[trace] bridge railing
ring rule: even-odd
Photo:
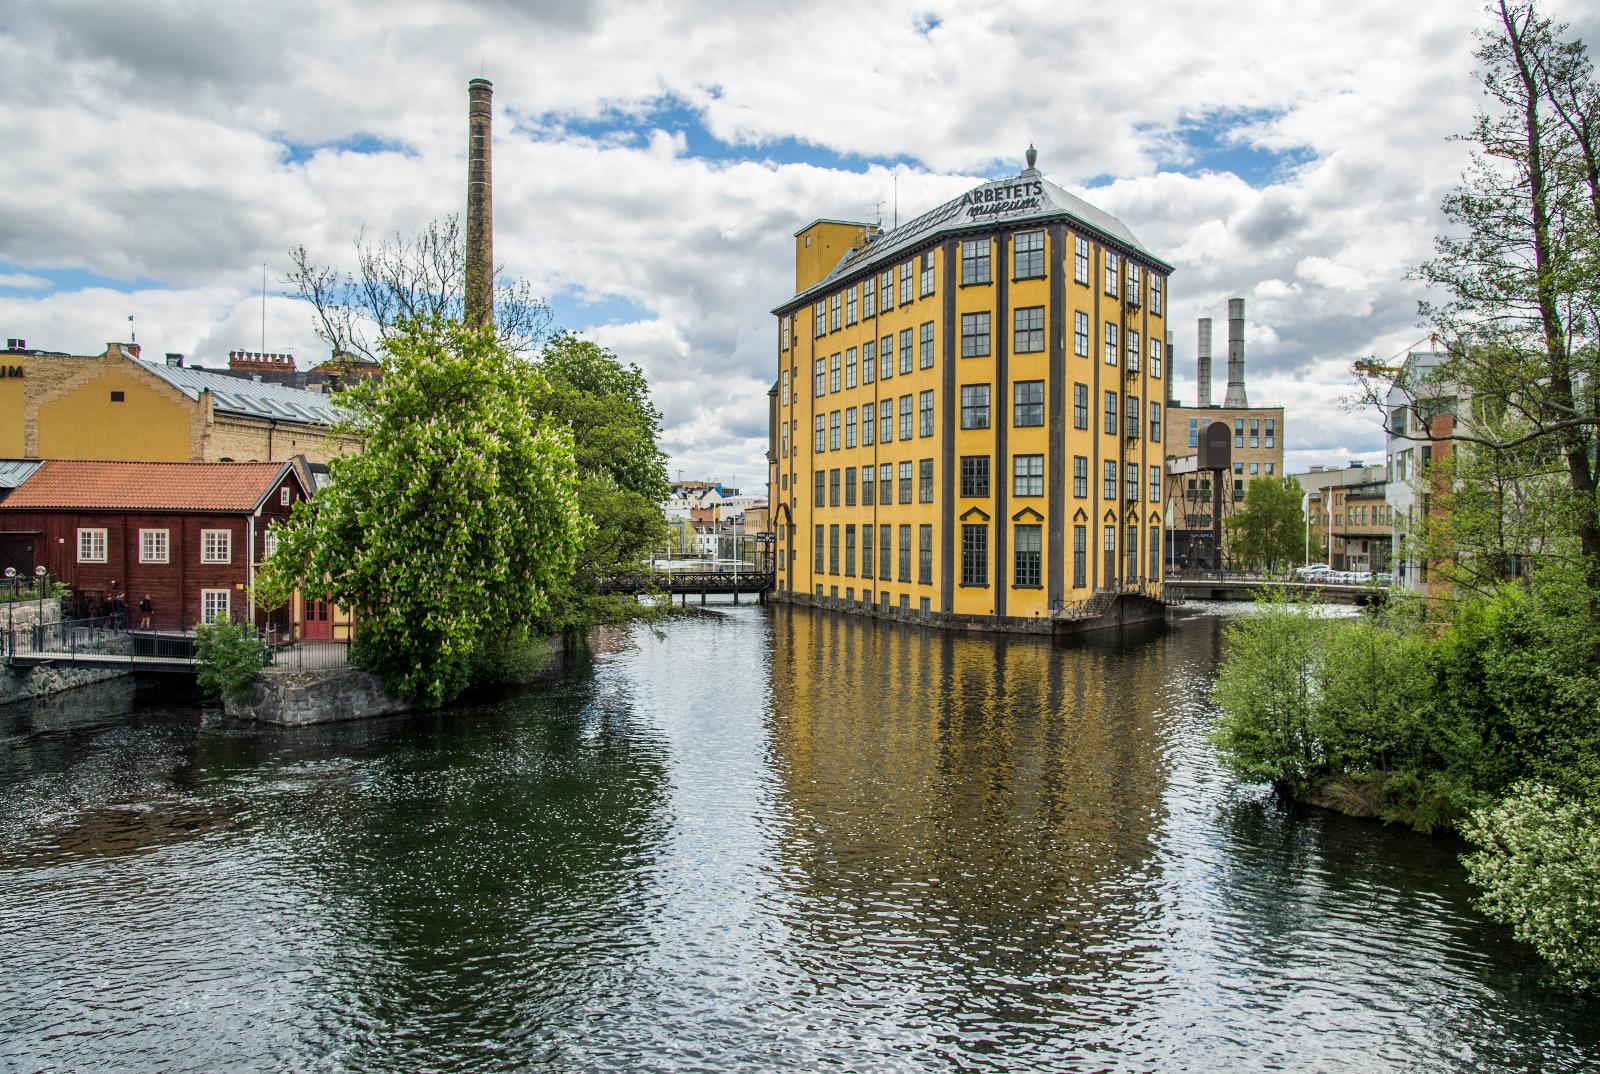
[[[109,628],[103,619],[96,617],[22,626],[12,626],[7,632],[5,649],[7,657],[59,657],[75,660],[80,654],[110,658],[131,658],[134,654],[133,639],[128,633]]]

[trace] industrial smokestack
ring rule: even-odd
[[[1231,298],[1228,303],[1229,323],[1228,362],[1228,385],[1224,406],[1231,408],[1244,408],[1249,406],[1245,386],[1244,326],[1245,304],[1243,298]]]
[[[466,227],[465,318],[468,326],[493,325],[493,235],[491,129],[492,109],[492,82],[483,78],[474,78],[469,83],[469,152]]]
[[[1210,318],[1199,318],[1198,323],[1197,354],[1197,407],[1211,407],[1211,368],[1212,322]]]

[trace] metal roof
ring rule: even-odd
[[[280,421],[329,426],[339,420],[344,414],[328,396],[300,389],[234,377],[200,368],[180,367],[141,361],[142,366],[191,398],[197,398],[202,391],[211,391],[215,412]]]
[[[42,463],[38,460],[8,460],[0,460],[0,489],[13,489],[17,487],[31,475]]]
[[[1173,266],[1148,250],[1122,221],[1042,177],[1037,169],[1029,168],[1016,176],[984,183],[846,254],[826,278],[775,308],[774,313],[806,302],[840,284],[847,277],[898,258],[912,248],[946,233],[989,230],[998,225],[1010,225],[1064,218],[1170,272]]]

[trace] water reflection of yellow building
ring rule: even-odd
[[[800,924],[849,936],[845,946],[893,944],[901,920],[945,922],[949,931],[920,939],[919,959],[1000,967],[1022,984],[1009,1002],[1027,1002],[1029,990],[1071,987],[1084,975],[1102,979],[1137,951],[1137,929],[1157,912],[1152,893],[1160,874],[1153,849],[1163,819],[1168,761],[1160,705],[1165,694],[1169,639],[1158,636],[1139,646],[1058,648],[1033,637],[963,636],[781,606],[774,611],[771,731],[776,767],[789,802],[780,849],[789,879],[812,899],[853,908],[841,919]]]

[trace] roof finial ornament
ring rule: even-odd
[[[1034,170],[1036,167],[1037,155],[1037,151],[1031,141],[1025,154],[1026,165],[1029,170]]]

